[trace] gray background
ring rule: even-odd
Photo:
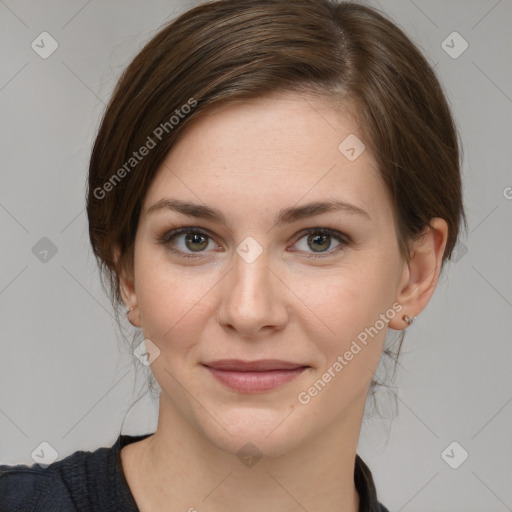
[[[0,311],[3,332],[0,369],[0,463],[33,463],[30,454],[43,441],[50,442],[61,458],[79,449],[89,450],[111,445],[119,434],[124,417],[123,434],[141,434],[155,430],[158,403],[146,395],[130,410],[130,405],[145,391],[145,368],[135,360],[117,332],[110,305],[100,286],[97,269],[88,241],[84,199],[87,164],[99,118],[122,69],[164,22],[195,4],[172,1],[0,1],[0,28],[2,64],[0,75],[1,134],[0,173],[0,224],[1,228]],[[441,78],[460,129],[464,147],[464,193],[469,225],[468,236],[459,247],[457,261],[448,265],[430,304],[407,333],[400,369],[393,387],[377,396],[382,409],[381,415],[365,418],[358,451],[372,470],[381,501],[393,511],[512,511],[511,476],[512,463],[511,310],[512,306],[511,243],[512,178],[510,174],[512,121],[511,38],[512,1],[444,1],[398,0],[386,2],[367,2],[389,14],[423,50]],[[43,60],[30,46],[43,30],[49,32],[60,46],[51,56]],[[470,44],[467,50],[454,60],[440,44],[455,30]],[[440,455],[453,440],[469,453],[468,459],[455,470]],[[42,261],[36,244],[46,236],[58,250]],[[460,457],[461,449],[456,447],[450,458]],[[392,411],[396,401],[398,416]]]

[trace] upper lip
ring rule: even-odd
[[[282,370],[290,370],[308,366],[303,364],[273,359],[250,361],[245,361],[233,359],[224,359],[205,363],[203,363],[204,365],[218,370],[243,371],[257,371]]]

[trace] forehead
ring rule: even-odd
[[[235,199],[244,198],[248,207],[254,208],[259,202],[269,206],[274,201],[296,203],[303,199],[307,201],[338,197],[355,203],[370,212],[389,206],[384,184],[370,151],[363,148],[364,141],[355,118],[349,109],[338,109],[325,99],[303,94],[282,93],[217,108],[193,122],[168,154],[148,189],[144,203],[145,208],[169,194],[210,203],[212,199],[217,205],[226,207]]]

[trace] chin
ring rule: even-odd
[[[301,429],[297,422],[297,418],[293,418],[294,413],[289,415],[289,411],[274,411],[258,409],[250,410],[235,411],[219,419],[226,429],[221,428],[217,421],[210,422],[202,428],[204,433],[211,443],[230,454],[240,457],[258,454],[269,458],[277,457],[293,449],[300,443]]]

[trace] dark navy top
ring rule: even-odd
[[[139,436],[120,435],[111,448],[100,448],[92,452],[86,451],[78,451],[45,467],[35,464],[31,466],[23,465],[0,465],[0,512],[139,512],[122,469],[120,452],[122,447],[145,438],[153,434]],[[373,479],[370,471],[360,457],[356,456],[354,479],[360,498],[360,512],[390,512],[378,502]]]

